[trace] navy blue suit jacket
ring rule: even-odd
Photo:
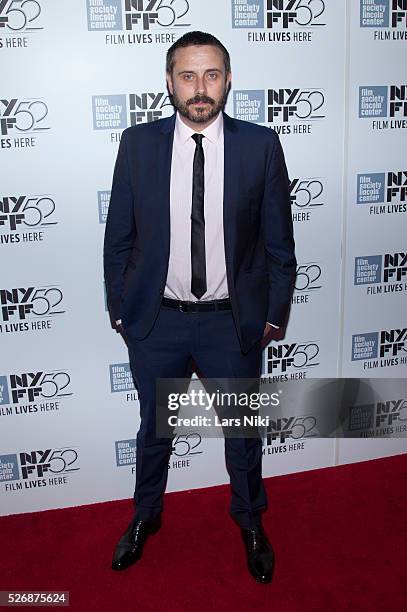
[[[228,286],[234,320],[243,352],[247,352],[262,336],[266,321],[283,327],[289,309],[296,268],[289,194],[289,182],[281,144],[275,130],[231,118],[224,113],[224,240]],[[151,331],[158,313],[166,282],[170,244],[170,176],[175,115],[168,118],[128,128],[123,132],[116,161],[104,243],[104,266],[109,309],[113,320],[122,319],[124,327],[131,325],[132,336],[142,340]]]

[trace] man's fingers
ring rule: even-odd
[[[272,327],[270,324],[266,323],[266,326],[264,330],[263,337],[267,336],[270,331],[271,331]]]

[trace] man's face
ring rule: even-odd
[[[231,78],[231,74],[226,74],[222,50],[214,46],[204,45],[202,46],[192,46],[176,49],[172,73],[167,75],[168,88],[173,98],[174,105],[187,122],[191,124],[200,124],[201,129],[210,123],[224,107]]]

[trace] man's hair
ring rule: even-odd
[[[180,38],[168,49],[166,59],[166,69],[167,73],[172,73],[175,61],[175,53],[178,48],[183,48],[191,46],[197,46],[208,45],[217,47],[222,51],[223,55],[226,74],[227,74],[231,71],[230,56],[226,48],[216,37],[211,34],[199,31],[193,31],[185,34]]]

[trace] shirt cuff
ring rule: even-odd
[[[281,328],[280,327],[276,325],[269,322],[266,322],[274,328],[277,329]]]

